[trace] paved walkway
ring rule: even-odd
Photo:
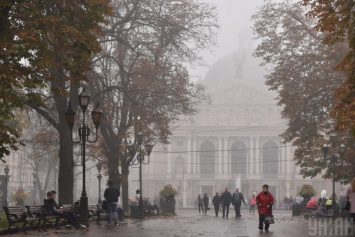
[[[113,226],[109,228],[104,225],[106,224],[98,225],[93,222],[87,230],[69,230],[64,228],[59,230],[53,228],[46,232],[28,231],[28,235],[41,236],[76,236],[99,237],[121,236],[130,237],[223,237],[287,237],[304,237],[314,235],[309,230],[309,223],[302,217],[292,217],[290,211],[286,211],[278,210],[274,211],[275,221],[276,223],[270,226],[269,232],[261,231],[258,230],[258,217],[257,213],[251,214],[246,210],[242,210],[242,218],[235,219],[234,209],[230,214],[228,219],[222,219],[222,216],[215,217],[211,209],[206,215],[199,214],[197,210],[178,210],[176,216],[168,216],[148,217],[143,220],[130,219],[128,218],[117,226]],[[3,236],[26,236],[21,233],[16,233]],[[326,235],[316,235],[319,236],[328,236]],[[349,235],[340,235],[344,237]]]

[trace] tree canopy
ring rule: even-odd
[[[329,143],[329,136],[334,133],[338,134],[337,148],[342,143],[346,144],[349,150],[343,159],[343,163],[339,162],[336,176],[337,180],[345,182],[352,178],[351,168],[355,167],[354,161],[349,158],[354,148],[352,139],[346,131],[335,131],[335,120],[329,115],[336,102],[334,96],[338,86],[346,81],[346,73],[335,69],[343,59],[348,51],[347,45],[342,42],[326,45],[322,44],[328,35],[313,28],[317,20],[306,15],[307,8],[291,1],[281,3],[266,2],[253,16],[254,24],[253,28],[256,38],[260,42],[254,53],[256,57],[262,58],[264,66],[268,65],[272,70],[266,76],[266,84],[272,90],[278,92],[278,103],[282,108],[282,116],[287,122],[287,130],[281,135],[286,143],[291,142],[296,148],[294,157],[301,169],[301,174],[307,177],[313,177],[321,173],[326,178],[331,178],[333,169],[328,157],[324,159],[321,148],[324,143]],[[338,152],[332,148],[331,153]]]
[[[17,150],[18,133],[14,129],[6,125],[6,120],[11,120],[14,116],[13,109],[21,107],[26,103],[38,107],[43,106],[51,92],[65,97],[68,92],[66,86],[70,82],[78,85],[80,81],[86,80],[85,72],[91,68],[89,59],[93,53],[98,52],[100,48],[96,39],[100,32],[99,24],[104,22],[104,16],[109,13],[108,0],[72,1],[54,1],[32,0],[25,1],[8,0],[0,2],[0,45],[1,49],[0,56],[0,77],[1,81],[0,88],[0,160],[4,155],[8,155],[11,149]],[[54,82],[59,76],[63,82],[62,86]]]
[[[345,53],[339,61],[336,68],[339,70],[344,71],[347,75],[347,79],[341,83],[337,89],[335,94],[336,102],[331,114],[336,120],[336,128],[342,130],[349,130],[352,135],[355,136],[355,117],[353,114],[355,107],[355,34],[354,30],[355,24],[355,18],[354,11],[355,3],[354,1],[332,0],[301,0],[302,4],[309,7],[307,15],[316,19],[315,28],[317,30],[324,33],[325,36],[323,42],[328,45],[333,45],[341,43],[348,45]]]
[[[105,36],[101,41],[103,51],[94,57],[95,73],[91,77],[100,79],[90,81],[92,90],[100,94],[101,106],[104,113],[104,117],[101,129],[105,145],[109,178],[120,184],[118,180],[125,181],[123,189],[123,204],[128,203],[127,179],[131,158],[126,152],[126,145],[130,140],[135,143],[135,136],[138,132],[142,132],[147,140],[154,142],[167,143],[171,128],[171,123],[177,119],[179,114],[190,114],[194,112],[194,106],[199,100],[204,99],[203,88],[191,82],[186,66],[190,64],[196,64],[200,62],[199,51],[213,46],[218,26],[215,7],[196,0],[159,0],[153,1],[131,0],[114,1],[112,14],[109,24],[104,28]],[[118,163],[123,170],[118,170]]]
[[[0,22],[0,46],[4,50],[0,51],[1,67],[0,102],[7,104],[1,108],[5,115],[1,118],[0,126],[4,119],[13,117],[12,108],[26,104],[34,109],[46,119],[59,133],[59,155],[60,159],[59,170],[59,186],[60,198],[63,203],[73,203],[73,172],[73,149],[70,138],[70,131],[64,118],[68,97],[73,98],[77,95],[80,84],[88,79],[86,73],[91,70],[91,56],[100,51],[100,45],[97,39],[102,34],[101,27],[106,21],[105,17],[110,14],[109,0],[67,1],[54,1],[32,0],[25,1],[9,0],[1,2]],[[15,145],[17,137],[12,140]]]

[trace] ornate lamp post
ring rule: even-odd
[[[6,186],[5,191],[6,189],[5,202],[5,206],[8,206],[8,199],[7,201],[8,197],[7,199],[8,195],[8,175],[10,171],[10,167],[9,169],[8,164],[4,169],[5,174],[6,176],[6,180],[5,184]]]
[[[80,143],[82,147],[82,151],[83,181],[83,185],[82,192],[80,200],[80,216],[79,221],[83,224],[88,226],[88,199],[85,186],[86,180],[85,166],[86,160],[86,142],[95,143],[97,140],[98,129],[100,125],[102,117],[102,113],[99,107],[98,103],[96,107],[91,113],[93,122],[96,128],[95,140],[89,141],[90,129],[86,124],[85,117],[85,113],[87,109],[90,99],[90,95],[84,90],[79,94],[78,98],[82,113],[83,118],[82,123],[79,128],[78,131],[79,140],[73,141],[73,135],[72,131],[74,126],[75,118],[75,113],[71,107],[71,102],[69,101],[68,109],[65,114],[66,120],[71,130],[71,139],[74,144]]]
[[[139,218],[144,218],[143,201],[142,179],[142,164],[149,164],[149,157],[151,153],[153,148],[153,144],[149,142],[144,145],[144,150],[143,147],[143,135],[142,133],[138,133],[135,140],[137,141],[136,147],[134,144],[130,143],[127,146],[128,151],[130,154],[132,158],[132,165],[135,165],[139,164],[139,178],[140,188],[139,207]],[[144,163],[144,154],[145,152],[148,156],[148,160]],[[138,151],[138,153],[136,157],[136,159],[134,159],[135,156]]]
[[[332,210],[334,211],[334,215],[335,217],[336,204],[335,197],[336,199],[335,188],[335,175],[336,163],[337,157],[335,152],[336,150],[336,138],[335,136],[331,136],[330,138],[332,145],[333,150],[333,154],[329,156],[331,157],[330,158],[332,173],[332,180],[333,184],[332,189]],[[327,158],[329,150],[329,146],[326,144],[325,143],[322,147],[322,151],[325,159]],[[346,146],[343,144],[342,143],[339,147],[339,152],[342,158],[346,151]]]
[[[99,161],[96,166],[99,173],[97,176],[99,185],[98,188],[99,186],[99,193],[98,204],[102,204],[101,195],[101,182],[102,176],[100,172],[101,172],[102,167],[102,163],[103,162]]]

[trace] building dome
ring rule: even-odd
[[[207,89],[211,89],[222,86],[231,82],[234,80],[244,80],[249,83],[255,85],[259,87],[264,87],[264,80],[265,70],[260,65],[260,59],[253,57],[250,50],[237,50],[240,52],[236,52],[223,57],[211,66],[208,71],[205,78],[202,83],[207,86]]]

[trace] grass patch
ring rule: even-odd
[[[1,217],[0,222],[0,228],[7,228],[8,226],[8,222],[4,211],[1,215],[0,213],[0,219]]]

